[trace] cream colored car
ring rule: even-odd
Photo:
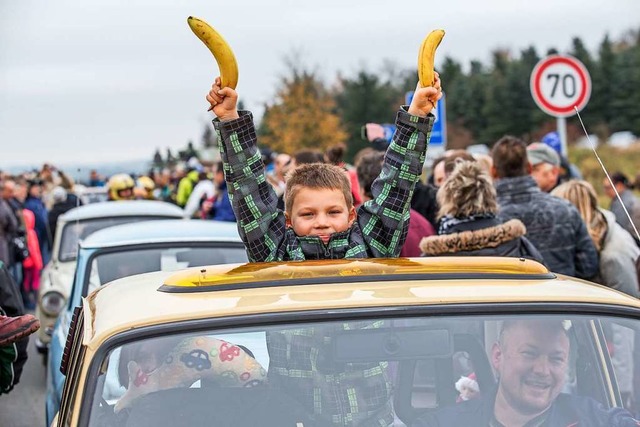
[[[640,328],[640,302],[616,291],[580,280],[555,275],[533,261],[511,258],[449,258],[336,260],[228,265],[190,269],[171,274],[157,272],[120,279],[90,294],[75,314],[61,368],[67,376],[60,408],[54,426],[243,426],[427,425],[429,418],[445,411],[470,408],[492,398],[496,385],[495,347],[506,325],[527,324],[531,333],[516,335],[524,344],[522,356],[537,372],[552,371],[557,399],[581,402],[603,417],[591,419],[590,426],[629,425],[613,423],[612,413],[619,419],[634,420],[621,408],[639,399],[631,381],[637,362],[632,343]],[[538,328],[552,327],[563,340],[566,354],[557,355],[552,343],[538,340]],[[523,387],[538,400],[550,394],[548,384],[529,380]],[[475,393],[455,390],[463,376]],[[579,411],[570,414],[580,426],[589,412]]]

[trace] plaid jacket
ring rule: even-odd
[[[434,117],[430,115],[425,118],[413,116],[402,109],[397,114],[396,122],[397,130],[387,151],[381,174],[372,185],[373,199],[359,207],[356,221],[347,231],[332,234],[327,245],[317,236],[297,236],[292,229],[285,226],[285,213],[277,208],[277,196],[265,176],[263,163],[256,145],[257,140],[251,112],[240,111],[240,119],[224,122],[214,120],[214,126],[217,132],[229,193],[238,224],[240,235],[246,247],[249,260],[255,262],[283,261],[288,260],[397,257],[406,239],[412,194],[422,170]]]
[[[239,119],[227,122],[214,120],[225,170],[225,175],[240,234],[247,249],[249,260],[255,262],[339,258],[397,257],[406,239],[412,194],[421,173],[434,117],[420,118],[400,110],[396,120],[397,131],[386,154],[381,174],[372,185],[373,198],[358,209],[357,219],[348,230],[332,234],[326,246],[317,236],[297,236],[292,229],[285,226],[284,212],[277,209],[277,196],[265,176],[263,163],[256,146],[256,136],[251,113],[241,111]],[[391,385],[387,373],[387,362],[362,363],[345,363],[337,367],[330,361],[332,337],[342,329],[381,327],[377,322],[351,322],[338,325],[272,332],[266,333],[270,360],[268,379],[271,386],[283,388],[296,397],[319,422],[336,426],[390,426],[394,419],[391,404]]]
[[[266,337],[270,360],[267,378],[270,386],[281,389],[294,396],[314,419],[317,425],[376,427],[386,427],[393,424],[394,418],[391,401],[392,383],[388,374],[388,362],[340,363],[334,360],[333,340],[342,330],[379,328],[383,326],[383,321],[352,321],[343,323],[330,323],[292,330],[268,331]]]

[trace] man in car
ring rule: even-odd
[[[415,422],[413,427],[453,427],[464,426],[493,427],[567,427],[575,426],[606,427],[640,426],[639,422],[622,408],[607,409],[594,399],[561,393],[566,379],[569,359],[570,341],[562,321],[550,319],[508,320],[504,322],[501,333],[491,352],[491,361],[498,378],[497,390],[481,390],[481,399],[466,401],[426,415]]]

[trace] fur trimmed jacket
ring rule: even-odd
[[[492,256],[521,257],[531,259],[543,263],[543,258],[533,244],[525,237],[526,228],[520,220],[513,219],[501,224],[497,218],[484,218],[477,220],[458,224],[450,228],[446,234],[427,237],[421,240],[420,247],[424,256],[454,255],[461,256]]]

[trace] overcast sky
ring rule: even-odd
[[[442,27],[447,33],[437,55],[440,60],[447,54],[464,63],[476,58],[488,64],[490,50],[501,47],[517,52],[533,43],[541,55],[551,46],[563,51],[569,48],[572,37],[579,36],[593,53],[606,33],[615,39],[629,29],[640,28],[640,0],[483,0],[412,1],[352,0],[326,0],[316,1],[282,0],[221,1],[213,0],[89,0],[0,0],[0,167],[47,162],[56,164],[112,161],[150,158],[156,147],[179,149],[191,138],[198,143],[205,123],[210,119],[204,97],[218,71],[212,56],[190,30],[185,20],[190,14],[204,19],[221,32],[235,51],[240,71],[238,90],[246,106],[260,115],[263,104],[273,96],[280,75],[284,73],[283,57],[295,49],[302,51],[306,65],[317,66],[326,80],[331,81],[338,70],[349,77],[364,65],[379,71],[383,59],[390,59],[401,67],[415,67],[418,48],[427,31]]]

